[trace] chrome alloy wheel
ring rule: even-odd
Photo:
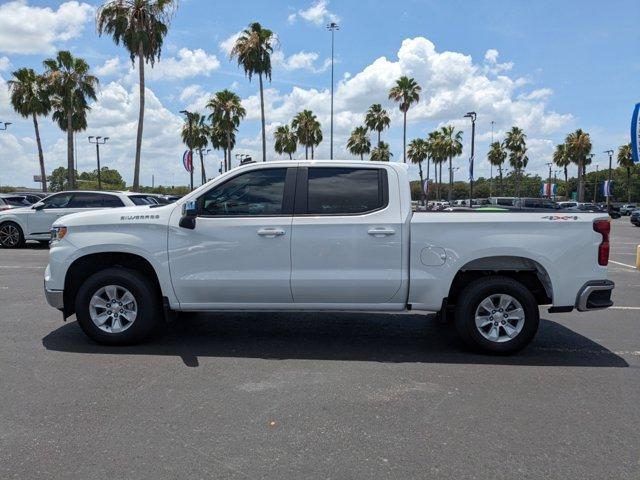
[[[0,244],[4,247],[14,247],[19,243],[20,239],[20,233],[18,229],[15,225],[10,224],[6,224],[0,227]]]
[[[134,296],[125,287],[114,285],[107,285],[96,291],[91,298],[89,306],[89,312],[91,319],[96,326],[101,330],[108,333],[120,333],[126,330],[133,324],[136,319],[138,311],[137,303]]]
[[[478,306],[475,313],[475,321],[476,327],[482,336],[489,341],[499,343],[509,341],[516,337],[523,329],[525,322],[525,313],[521,304],[512,296],[505,294],[493,294],[483,300]]]

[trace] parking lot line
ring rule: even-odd
[[[1,268],[10,269],[44,269],[47,267],[41,266],[23,266],[15,265],[17,266],[0,265],[0,270]]]
[[[636,267],[634,266],[623,263],[618,262],[611,260],[609,260],[610,263],[614,263],[614,264],[623,266],[634,269],[635,271]]]

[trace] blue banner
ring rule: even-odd
[[[630,135],[631,133],[631,141],[632,157],[634,162],[636,163],[640,162],[640,154],[639,150],[640,146],[640,124],[639,119],[640,103],[635,105],[632,117]]]

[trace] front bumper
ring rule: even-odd
[[[578,293],[575,305],[578,311],[587,311],[607,308],[613,305],[611,298],[612,291],[615,285],[611,280],[598,280],[596,281],[589,281],[582,287]]]
[[[47,303],[52,307],[62,311],[64,310],[64,290],[50,290],[45,287],[44,291]]]

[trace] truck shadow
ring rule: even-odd
[[[179,356],[187,366],[198,367],[198,357],[238,357],[272,359],[309,359],[355,361],[522,365],[557,366],[629,367],[625,360],[599,344],[555,322],[542,319],[538,334],[530,346],[516,355],[504,357],[475,354],[465,349],[458,339],[452,325],[437,322],[434,315],[405,315],[354,313],[218,313],[214,314],[189,314],[164,327],[164,332],[144,344],[126,347],[108,347],[95,344],[82,333],[76,322],[70,322],[47,335],[42,341],[47,350],[81,353],[155,355]]]

